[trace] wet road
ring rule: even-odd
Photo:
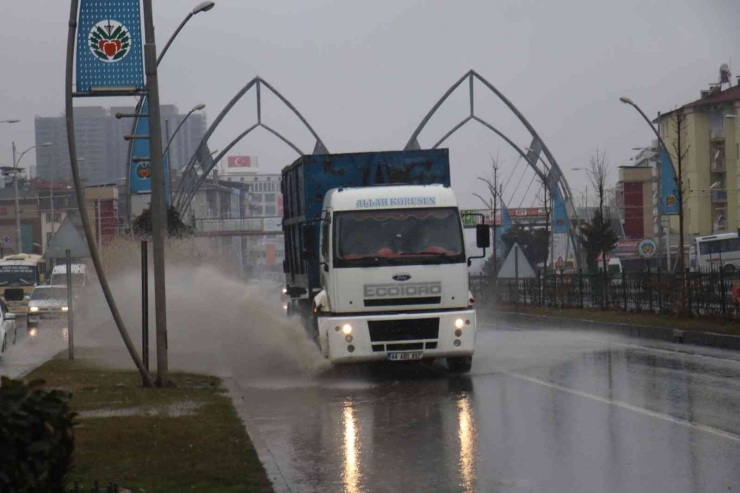
[[[258,441],[265,443],[292,492],[644,492],[726,492],[740,489],[740,363],[740,353],[635,339],[596,332],[542,328],[542,323],[507,322],[480,327],[472,372],[467,376],[450,376],[441,364],[360,365],[328,368],[296,323],[281,317],[275,304],[235,284],[224,291],[222,279],[214,278],[214,288],[235,295],[212,298],[204,305],[200,291],[184,288],[172,298],[169,335],[171,368],[232,376],[242,392]],[[32,338],[21,327],[19,343],[0,359],[0,374],[30,366],[65,347],[62,330],[41,330]],[[95,310],[92,319],[100,323],[75,332],[76,345],[95,347],[105,362],[132,368],[117,333],[103,310]],[[133,332],[137,328],[136,298],[123,311]],[[191,286],[184,276],[177,285]]]
[[[294,492],[324,491],[349,492],[425,491],[456,492],[714,492],[740,489],[740,422],[737,418],[740,402],[740,358],[737,353],[654,343],[590,332],[538,330],[525,324],[486,325],[479,333],[473,370],[469,376],[449,376],[441,365],[397,365],[341,367],[308,379],[254,379],[234,366],[233,370],[261,439],[267,443],[284,478]]]

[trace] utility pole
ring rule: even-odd
[[[22,241],[21,218],[21,213],[19,201],[18,182],[19,173],[18,172],[16,156],[16,148],[14,140],[12,143],[12,160],[14,171],[14,190],[16,233],[16,253],[22,253]]]
[[[662,170],[661,147],[660,143],[658,140],[656,150],[656,170],[657,184],[656,188],[657,198],[657,206],[656,217],[658,225],[658,231],[656,237],[657,254],[658,262],[658,267],[660,267],[662,260],[662,235],[663,231],[662,216]],[[660,120],[660,113],[659,111],[656,125],[659,127],[655,130],[659,132]],[[669,264],[667,260],[666,268],[669,269]]]
[[[157,57],[153,16],[152,0],[143,0],[145,43],[144,49],[147,92],[149,107],[149,128],[150,156],[152,167],[152,192],[151,201],[154,274],[155,318],[157,352],[157,386],[166,386],[170,384],[168,374],[167,322],[166,305],[165,262],[164,240],[166,219],[165,189],[162,150],[161,120],[157,65]]]
[[[496,239],[497,241],[496,224],[498,196],[497,165],[494,169],[494,179],[493,214],[493,244],[492,257],[493,275],[496,276],[497,272],[497,246]],[[503,215],[502,217],[501,225],[503,226]]]

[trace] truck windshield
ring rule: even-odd
[[[464,253],[459,211],[455,208],[380,210],[355,212],[340,212],[335,215],[335,229],[336,243],[335,260],[340,263],[336,266],[371,265],[380,261],[394,265],[464,261]]]

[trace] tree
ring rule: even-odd
[[[588,233],[590,236],[589,243],[591,244],[593,240],[602,247],[601,252],[604,272],[607,272],[607,254],[616,244],[616,240],[610,246],[608,237],[596,238],[592,236],[595,234],[605,235],[610,232],[617,239],[616,233],[611,230],[608,211],[605,216],[604,206],[607,190],[609,174],[610,174],[609,161],[606,151],[602,151],[597,147],[595,151],[589,159],[589,166],[587,170],[587,175],[597,195],[599,204],[598,215],[595,214],[592,222],[584,227],[584,229],[588,228]],[[594,268],[588,260],[588,252],[587,254],[587,264],[590,269]],[[588,246],[584,244],[584,248],[588,251]],[[583,233],[582,231],[581,242],[583,244]]]
[[[168,235],[171,237],[181,238],[194,235],[195,231],[193,227],[189,226],[183,222],[178,211],[174,206],[170,206],[168,210],[167,224],[168,226]],[[139,216],[134,219],[133,225],[134,235],[139,236],[152,236],[152,224],[151,209],[147,208]]]
[[[472,194],[482,201],[486,208],[493,211],[493,218],[494,222],[493,229],[493,248],[491,258],[484,263],[484,272],[490,273],[495,276],[498,271],[496,246],[497,240],[497,231],[495,223],[497,212],[497,206],[500,200],[503,208],[503,201],[500,196],[501,189],[498,180],[498,174],[500,167],[498,161],[491,156],[491,167],[492,169],[491,178],[482,177],[478,177],[478,180],[483,181],[487,186],[489,194],[488,199],[476,193]]]
[[[594,216],[591,222],[587,223],[582,227],[580,232],[579,241],[585,251],[588,270],[594,273],[597,269],[597,257],[602,253],[604,264],[604,272],[607,272],[606,265],[606,256],[604,252],[612,251],[617,244],[619,238],[612,228],[609,220],[604,218],[601,209],[594,211]]]
[[[685,205],[684,201],[685,193],[689,191],[684,185],[682,178],[683,163],[689,151],[690,145],[683,145],[686,139],[686,116],[682,108],[678,108],[672,115],[673,125],[676,135],[676,139],[673,143],[673,153],[677,170],[677,187],[679,215],[679,264],[681,283],[681,299],[679,310],[684,313],[687,296],[686,269],[685,265],[684,228]]]

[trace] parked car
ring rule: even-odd
[[[10,342],[10,336],[15,337],[16,325],[16,315],[10,312],[5,302],[0,299],[0,353],[4,353],[7,349],[8,345]]]

